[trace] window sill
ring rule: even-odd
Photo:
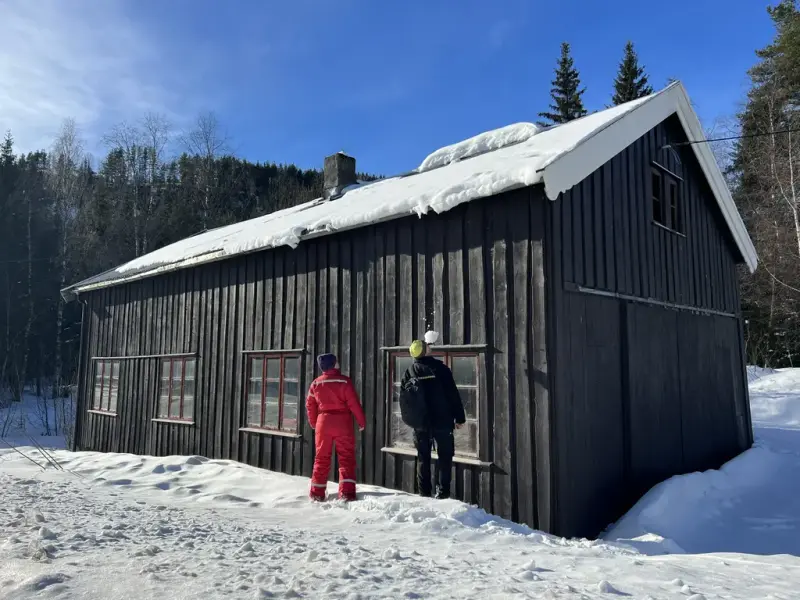
[[[239,432],[251,433],[274,436],[283,437],[294,439],[301,439],[302,435],[295,433],[277,430],[265,429],[251,427],[239,428]]]
[[[93,414],[111,417],[116,417],[119,415],[115,412],[106,411],[94,409],[90,409],[86,411],[89,412],[87,413]]]
[[[181,425],[192,426],[196,423],[192,420],[168,419],[169,418],[155,418],[150,421],[157,423],[161,423]]]
[[[489,468],[493,466],[493,462],[482,461],[476,458],[467,457],[465,456],[455,455],[452,462],[459,464]],[[414,457],[417,458],[417,451],[409,448],[393,447],[383,447],[380,452],[391,454]],[[434,451],[431,456],[433,460],[438,460],[438,455]]]

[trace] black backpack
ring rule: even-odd
[[[413,374],[400,389],[400,396],[399,401],[402,421],[411,428],[417,430],[427,430],[430,426],[430,420],[428,404],[425,393],[424,385],[421,379],[427,379],[436,378],[431,369],[425,369],[426,372],[419,374],[412,370]]]

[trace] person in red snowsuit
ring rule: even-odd
[[[355,389],[349,377],[343,375],[337,367],[337,357],[331,353],[318,356],[318,364],[323,373],[311,384],[306,401],[307,412],[310,426],[315,430],[316,444],[316,454],[311,483],[310,496],[311,500],[324,500],[334,445],[339,459],[339,498],[349,501],[356,500],[356,469],[355,436],[352,420],[354,416],[361,431],[365,430],[366,422],[364,412]]]

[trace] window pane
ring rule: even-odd
[[[261,378],[253,380],[251,379],[248,384],[248,396],[257,397],[259,405],[261,403],[262,389],[262,382]]]
[[[299,398],[299,383],[296,381],[284,381],[283,387],[284,397],[284,402],[288,402],[290,401],[297,402]]]
[[[263,378],[263,357],[255,357],[251,359],[250,370],[250,378]]]
[[[159,393],[162,396],[168,397],[170,388],[170,379],[162,379],[160,383]]]
[[[266,398],[276,402],[278,402],[279,398],[280,386],[280,381],[268,381],[266,384]]]
[[[285,379],[290,380],[298,381],[300,374],[300,360],[297,358],[286,358],[284,364],[284,375]]]
[[[109,391],[108,410],[111,412],[116,412],[117,408],[118,389],[118,385],[114,382],[111,387]]]
[[[253,427],[261,427],[261,394],[259,393],[256,395],[248,395],[247,414],[247,425]]]
[[[265,402],[265,413],[264,426],[268,428],[278,429],[279,425],[279,403],[277,397],[273,398],[267,398]]]
[[[100,410],[108,410],[109,402],[111,391],[111,367],[110,363],[106,362],[103,364],[102,387],[102,392],[100,406]]]
[[[394,382],[400,382],[407,369],[413,364],[413,359],[409,356],[401,356],[397,355],[399,356],[395,356],[394,371]]]
[[[676,182],[670,180],[669,187],[669,197],[671,212],[671,226],[675,231],[680,231],[680,222],[678,206],[678,187]]]
[[[176,360],[172,362],[172,377],[173,381],[179,381],[182,379],[183,369],[183,360]]]
[[[657,171],[653,171],[652,174],[652,183],[651,181],[653,198],[660,200],[662,192],[661,191],[661,176]]]
[[[283,410],[283,420],[281,429],[285,431],[295,432],[297,429],[298,407],[297,402],[290,402],[285,399]]]
[[[190,395],[185,393],[183,400],[183,413],[182,418],[184,419],[193,420],[194,414],[194,394]]]
[[[296,431],[297,427],[297,418],[299,399],[299,383],[296,381],[284,381],[283,398],[283,419],[281,428],[286,431]]]
[[[460,429],[455,430],[454,435],[456,453],[464,455],[477,455],[478,443],[478,430],[476,421],[469,421]]]
[[[168,418],[168,403],[169,397],[165,394],[161,394],[159,398],[158,417],[161,418]]]
[[[119,379],[120,373],[120,363],[118,362],[113,362],[111,363],[112,371],[111,369],[112,377],[112,378],[117,379]]]
[[[399,403],[400,395],[400,384],[393,384],[392,397],[391,402],[392,400],[391,412],[395,412],[400,414],[400,407]]]
[[[653,170],[651,182],[652,188],[653,218],[654,221],[660,224],[664,224],[665,217],[662,199],[661,176],[657,171]]]
[[[413,432],[402,420],[399,414],[393,412],[391,416],[391,438],[393,446],[409,447],[413,447]]]
[[[195,379],[196,363],[196,359],[187,359],[185,363],[185,374],[184,378],[188,380],[189,379]]]
[[[162,369],[161,378],[164,379],[169,379],[170,377],[171,361],[167,360],[166,360],[162,362]]]
[[[277,380],[280,378],[280,359],[267,359],[267,378]]]
[[[183,391],[184,401],[188,396],[194,397],[195,393],[195,380],[186,380],[184,384]]]
[[[180,392],[179,385],[173,385],[172,395],[170,403],[169,414],[171,418],[176,418],[180,417],[180,410],[181,396]]]
[[[98,376],[95,383],[93,399],[92,408],[96,410],[99,410],[101,406],[101,396],[102,388],[101,381]]]
[[[477,398],[478,392],[476,388],[459,388],[459,392],[463,403],[467,419],[473,419],[477,418]]]
[[[457,386],[477,386],[478,377],[477,368],[477,358],[473,356],[453,356],[451,360],[451,366],[454,378]]]

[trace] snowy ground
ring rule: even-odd
[[[359,503],[315,505],[306,502],[307,480],[265,472],[240,464],[197,457],[161,458],[52,451],[64,470],[38,468],[12,450],[0,450],[0,598],[110,598],[114,599],[253,598],[685,598],[750,598],[785,600],[798,597],[800,576],[800,371],[781,371],[752,379],[752,403],[758,446],[718,471],[677,477],[655,488],[600,542],[557,540],[451,500],[438,502],[361,485]],[[29,446],[20,450],[44,464],[40,452]]]

